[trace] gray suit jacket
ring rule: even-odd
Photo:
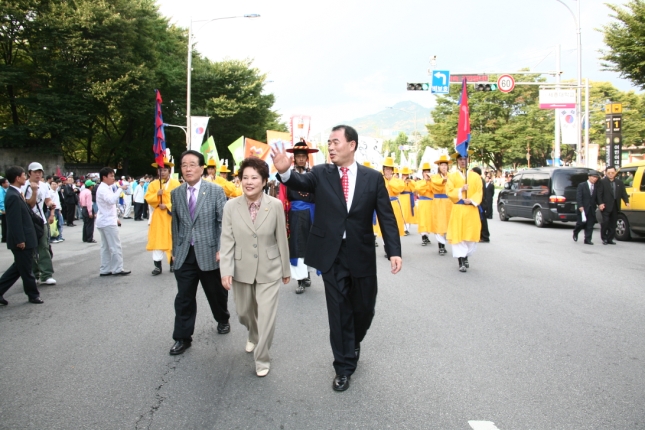
[[[194,249],[199,268],[203,271],[209,271],[219,269],[219,264],[216,260],[216,254],[219,250],[223,211],[226,199],[223,189],[218,185],[202,180],[197,200],[194,220],[192,220],[189,212],[187,196],[187,184],[185,183],[175,189],[171,192],[172,212],[172,229],[174,265],[175,269],[180,269],[190,248],[191,239],[194,243]]]
[[[276,198],[263,194],[259,211],[254,224],[251,219],[246,198],[242,196],[230,200],[225,204],[222,227],[220,272],[222,277],[232,275],[235,281],[248,284],[259,283],[269,283],[291,276],[285,215],[282,203]]]

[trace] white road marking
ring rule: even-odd
[[[487,421],[479,421],[471,420],[467,422],[469,423],[469,424],[473,430],[499,430],[494,424],[493,422]]]

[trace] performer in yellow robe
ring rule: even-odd
[[[405,235],[403,214],[400,202],[398,197],[405,187],[405,183],[401,180],[393,177],[394,163],[392,157],[386,157],[383,163],[383,171],[386,188],[390,197],[391,202],[399,231],[400,236]],[[378,232],[380,236],[380,228]]]
[[[410,224],[417,224],[417,220],[415,194],[416,191],[415,182],[408,177],[413,173],[407,166],[400,170],[401,179],[404,183],[404,189],[399,196],[400,201],[403,214],[405,235],[409,235],[410,228]]]
[[[240,196],[242,192],[241,188],[237,188],[234,183],[228,180],[228,174],[231,173],[226,164],[222,163],[220,166],[220,175],[216,179],[216,183],[221,186],[224,190],[227,200],[233,198]]]
[[[448,229],[447,238],[452,246],[453,257],[458,259],[460,272],[466,272],[469,267],[468,257],[475,252],[481,234],[480,207],[483,195],[483,188],[481,178],[476,172],[467,171],[468,157],[464,157],[457,153],[452,156],[457,159],[458,170],[450,173],[448,178],[447,193],[454,205],[452,209]]]
[[[173,272],[173,263],[171,259],[172,244],[171,213],[172,208],[170,192],[181,185],[178,180],[170,178],[170,167],[175,166],[164,158],[164,167],[159,169],[160,179],[151,181],[144,198],[153,209],[148,234],[147,250],[152,251],[153,261],[155,267],[151,274],[155,276],[162,273],[162,261],[165,253],[170,263],[170,271]],[[157,162],[151,165],[158,168]]]
[[[432,213],[431,209],[434,193],[431,180],[431,169],[429,163],[423,163],[422,170],[423,178],[415,182],[415,190],[419,196],[415,210],[415,214],[418,222],[418,232],[421,234],[422,246],[426,246],[431,243],[429,238],[429,234],[432,230]]]
[[[438,165],[438,173],[431,176],[431,184],[433,192],[433,199],[431,203],[431,214],[432,220],[430,224],[430,232],[434,234],[438,244],[438,251],[440,256],[444,256],[447,252],[445,247],[446,243],[446,234],[448,230],[448,225],[453,204],[448,197],[446,189],[448,178],[448,169],[452,162],[446,155],[442,155],[439,159],[434,162]]]

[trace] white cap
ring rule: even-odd
[[[125,176],[122,176],[121,179],[124,180],[126,179]]]
[[[37,162],[32,162],[28,167],[28,171],[35,171],[39,170],[44,171],[44,170],[41,164]]]
[[[145,182],[145,180],[143,177],[139,179],[139,182]]]

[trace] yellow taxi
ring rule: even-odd
[[[626,207],[624,202],[621,203],[621,208],[618,217],[616,232],[616,239],[624,241],[630,240],[634,236],[645,236],[645,161],[639,161],[634,163],[630,163],[622,166],[617,175],[615,180],[620,180],[625,184],[626,190],[629,196],[630,208]]]

